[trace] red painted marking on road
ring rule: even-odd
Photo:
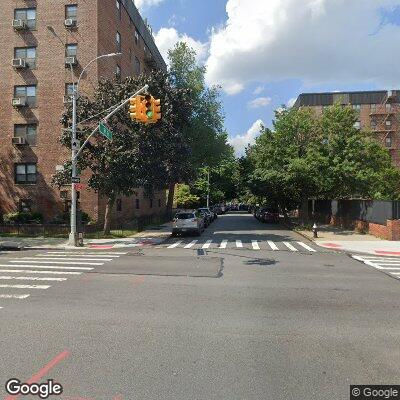
[[[154,242],[152,240],[146,239],[148,240],[143,240],[139,241],[139,244],[144,244],[144,245],[148,244],[152,245]]]
[[[138,276],[134,278],[133,279],[133,284],[139,284],[143,283],[145,279],[144,276]]]
[[[332,243],[318,243],[318,245],[325,247],[337,248],[341,248],[342,246],[338,244]]]
[[[117,396],[112,399],[114,400],[123,400],[123,396],[121,395],[117,395]]]
[[[90,248],[106,249],[110,249],[113,248],[113,245],[89,245]]]
[[[66,358],[71,354],[69,351],[65,350],[54,358],[46,365],[34,375],[29,379],[25,382],[30,384],[33,383],[39,383],[42,378],[46,375],[47,375],[50,370]],[[14,400],[20,397],[20,395],[10,395],[5,398],[5,400]]]
[[[375,250],[375,253],[379,254],[390,255],[396,256],[400,256],[400,251],[391,251],[379,250]]]

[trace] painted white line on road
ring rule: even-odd
[[[30,294],[11,295],[4,295],[0,294],[0,298],[5,299],[24,299],[30,296]]]
[[[375,266],[376,269],[383,270],[400,270],[400,267],[385,267]]]
[[[241,240],[236,240],[236,247],[241,248],[243,248],[243,244]]]
[[[169,247],[169,249],[178,247],[182,242],[183,241],[178,241],[173,244],[167,247],[168,249]]]
[[[22,257],[24,258],[20,258],[20,260],[31,260],[37,262],[42,262],[42,260],[46,260],[65,261],[71,261],[75,262],[80,261],[101,261],[108,262],[106,261],[111,261],[114,259],[108,258],[74,258],[64,257],[60,258],[50,257],[45,257],[35,258],[37,259],[30,257]]]
[[[254,250],[260,250],[260,248],[257,240],[252,240],[252,246]]]
[[[288,242],[283,242],[284,245],[293,252],[298,252],[298,250],[292,245]]]
[[[315,252],[317,251],[306,244],[302,242],[297,242],[299,245],[311,252]]]
[[[220,245],[219,248],[224,249],[227,247],[228,241],[229,240],[223,240]]]
[[[30,260],[24,259],[20,259],[17,261],[9,261],[12,263],[21,263],[34,264],[39,262],[43,264],[55,264],[74,265],[89,265],[100,266],[104,264],[104,263],[83,262],[63,261],[47,261],[40,259],[41,260],[35,259]]]
[[[212,242],[212,240],[207,240],[206,243],[203,244],[202,248],[205,249],[209,248]]]
[[[50,254],[67,254],[71,255],[76,254],[76,255],[85,254],[89,254],[92,256],[101,255],[105,255],[109,256],[113,255],[117,256],[129,254],[126,252],[100,252],[99,250],[93,249],[87,248],[89,249],[85,249],[85,251],[89,251],[89,253],[86,253],[77,251],[73,252],[63,251],[49,251],[45,253]]]
[[[0,264],[0,267],[15,268],[23,268],[27,267],[39,269],[51,269],[72,270],[93,270],[93,268],[91,267],[70,267],[56,266],[40,265],[20,264],[16,264],[12,265],[8,264]]]
[[[43,274],[62,275],[80,275],[83,273],[81,272],[76,272],[56,271],[46,271],[26,270],[20,270],[4,269],[0,269],[0,273],[20,273],[39,274]]]
[[[276,244],[272,241],[267,241],[268,245],[270,246],[273,251],[275,251],[279,250],[279,249]]]
[[[55,253],[47,253],[45,254],[38,254],[35,256],[40,257],[50,257],[48,256],[55,257],[94,257],[96,258],[101,257],[113,258],[117,258],[121,257],[118,255],[104,254],[106,253],[98,254],[81,254]]]
[[[198,241],[199,240],[194,240],[184,246],[185,250],[186,249],[193,247]]]
[[[66,281],[67,279],[68,278],[63,278],[45,277],[46,278],[40,277],[24,277],[6,276],[0,276],[0,280],[19,280],[38,281]]]
[[[0,288],[5,288],[24,289],[34,289],[45,290],[51,287],[50,285],[16,285],[0,284]]]

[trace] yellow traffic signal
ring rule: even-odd
[[[153,122],[156,122],[161,119],[161,103],[160,99],[156,99],[152,98],[153,119]]]
[[[145,122],[150,123],[153,121],[153,116],[152,103],[152,99],[153,99],[151,95],[146,95],[145,97],[144,104]]]
[[[137,96],[135,97],[130,99],[129,115],[132,121],[145,122],[145,119],[143,107],[143,103],[144,97],[142,96]]]

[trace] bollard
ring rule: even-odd
[[[314,238],[318,238],[318,228],[316,223],[314,223],[312,228],[313,234],[313,236]]]
[[[83,241],[83,234],[84,233],[80,232],[78,238],[78,245],[79,247],[83,247],[84,246]]]

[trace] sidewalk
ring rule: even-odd
[[[126,238],[96,239],[84,239],[84,248],[99,249],[126,248],[138,247],[148,245],[156,245],[161,243],[171,236],[171,221],[162,225],[151,227],[130,237]],[[17,238],[19,237],[7,238],[0,238],[0,249],[21,250],[21,249],[30,250],[37,250],[35,249],[45,250],[60,249],[58,250],[73,249],[77,247],[69,246],[66,238]]]
[[[339,250],[354,253],[364,253],[378,255],[400,256],[400,241],[392,241],[384,240],[368,234],[361,234],[354,231],[347,230],[327,225],[320,225],[318,228],[318,238],[313,238],[313,231],[296,231],[301,235],[316,243],[319,246],[326,248]]]

